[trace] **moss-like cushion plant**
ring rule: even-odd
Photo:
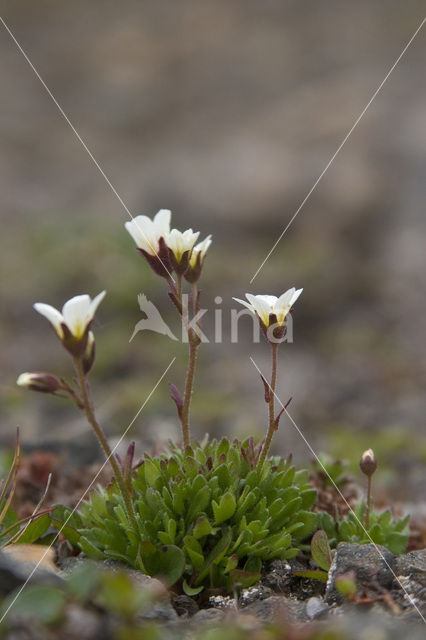
[[[296,471],[289,461],[281,458],[268,458],[260,470],[256,465],[258,454],[252,440],[231,443],[225,438],[220,441],[206,441],[200,445],[194,443],[184,450],[172,445],[168,454],[154,458],[145,455],[143,462],[133,474],[131,481],[132,498],[140,533],[138,539],[129,523],[120,493],[114,484],[105,489],[99,487],[70,522],[78,531],[77,545],[90,557],[99,559],[112,558],[121,560],[152,575],[160,576],[170,585],[182,586],[187,594],[196,594],[206,586],[232,588],[236,583],[248,586],[259,580],[262,561],[291,558],[297,554],[303,540],[313,532],[316,524],[315,514],[310,511],[317,494],[309,483],[307,471]]]
[[[360,544],[368,544],[372,542],[382,545],[396,555],[404,553],[407,547],[409,535],[409,515],[402,518],[394,518],[390,510],[379,512],[371,510],[369,516],[369,525],[367,529],[364,524],[366,508],[366,500],[360,500],[354,510],[350,512],[342,519],[334,518],[327,513],[321,512],[317,514],[318,527],[326,532],[329,539],[330,546],[333,547],[342,541]]]

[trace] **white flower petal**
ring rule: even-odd
[[[166,237],[170,230],[171,211],[166,209],[161,209],[155,216],[153,222],[158,239],[161,237]]]
[[[279,308],[283,308],[289,306],[290,306],[292,297],[293,296],[295,292],[295,288],[293,287],[282,294],[277,300],[276,305],[277,309]]]
[[[253,313],[254,313],[254,310],[252,305],[246,301],[233,297],[232,299],[238,302],[243,305],[247,308]]]
[[[29,385],[33,382],[33,374],[28,372],[20,374],[16,381],[17,386],[21,386],[25,387]]]
[[[104,290],[101,292],[91,301],[90,306],[89,312],[90,316],[90,321],[94,316],[99,305],[102,301],[104,298],[106,294],[106,290]]]
[[[193,251],[195,253],[200,253],[202,259],[205,255],[212,242],[212,236],[208,235],[203,241],[194,246]]]
[[[184,253],[192,250],[195,243],[199,236],[199,232],[195,232],[191,229],[188,229],[182,232],[177,229],[172,229],[167,235],[165,239],[167,245],[174,255],[177,261],[180,262]]]
[[[303,288],[300,289],[295,291],[291,299],[290,306],[293,306],[296,301],[299,297],[303,291]]]
[[[61,325],[64,321],[63,315],[55,308],[48,304],[37,302],[33,306],[36,311],[48,319],[55,329],[59,337],[62,338],[63,336],[63,331]]]
[[[252,294],[246,293],[246,297],[252,305],[254,310],[259,316],[265,325],[268,326],[269,324],[269,316],[272,310],[270,305],[267,300],[264,299],[264,296],[257,296]]]
[[[135,242],[138,248],[142,249],[151,255],[155,255],[158,251],[158,240],[153,221],[145,215],[139,215],[132,219],[132,220],[125,223],[125,227]]]
[[[65,303],[62,310],[62,313],[66,324],[71,333],[77,338],[81,338],[82,337],[87,326],[91,319],[90,312],[91,299],[86,293],[72,298]]]
[[[266,303],[270,307],[271,311],[273,310],[274,306],[277,301],[277,297],[276,296],[268,295],[257,295],[255,298],[260,299]]]

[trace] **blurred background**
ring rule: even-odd
[[[202,281],[202,305],[209,309],[204,326],[211,338],[213,309],[223,310],[223,343],[202,346],[192,412],[193,435],[262,435],[266,418],[262,384],[249,356],[267,371],[269,353],[265,344],[252,345],[250,319],[241,320],[239,342],[231,345],[229,315],[233,296],[242,297],[245,292],[279,294],[291,286],[305,287],[294,311],[294,342],[281,348],[278,393],[283,402],[293,395],[290,414],[315,450],[348,459],[355,470],[361,452],[372,445],[381,463],[380,481],[399,499],[418,501],[424,488],[426,356],[425,339],[426,283],[425,219],[426,101],[425,68],[426,32],[422,30],[251,286],[252,277],[423,18],[425,4],[419,0],[373,2],[270,0],[182,0],[38,2],[5,0],[2,16],[133,215],[171,208],[175,226],[214,234]],[[174,355],[176,361],[127,434],[139,440],[142,451],[180,434],[166,381],[183,386],[186,348],[164,336],[142,331],[129,343],[135,323],[142,317],[136,298],[141,291],[156,304],[174,331],[180,330],[163,282],[152,275],[122,225],[130,218],[5,30],[0,24],[1,107],[0,111],[1,321],[0,345],[1,443],[9,447],[18,424],[26,447],[60,448],[81,461],[98,454],[83,417],[64,400],[24,392],[14,385],[21,371],[46,370],[68,376],[71,363],[45,320],[31,308],[36,300],[59,306],[72,295],[108,290],[96,319],[97,363],[91,376],[98,414],[112,440],[122,434]],[[304,463],[311,455],[291,422],[284,417],[273,450],[293,454]]]

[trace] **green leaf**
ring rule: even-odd
[[[184,549],[186,553],[190,559],[194,569],[197,571],[201,570],[204,564],[204,559],[202,547],[196,538],[189,535],[184,537]]]
[[[253,585],[260,580],[261,576],[261,572],[252,572],[246,571],[242,569],[235,569],[230,572],[230,584],[233,586],[239,585],[242,588],[248,588]]]
[[[327,582],[328,578],[328,572],[327,572],[320,570],[307,570],[305,571],[292,571],[292,575],[293,575],[304,578],[310,579],[314,579],[323,581]]]
[[[16,539],[16,543],[23,544],[31,544],[38,540],[42,535],[46,532],[50,525],[50,517],[47,513],[45,515],[38,517],[25,527],[22,534]]]
[[[184,593],[189,596],[195,596],[199,594],[204,588],[203,586],[195,587],[190,587],[185,579],[183,581],[182,585]]]
[[[333,519],[331,515],[326,512],[320,512],[316,514],[317,522],[317,527],[324,530],[329,538],[335,538],[337,532],[335,520]]]
[[[126,618],[134,617],[140,610],[143,603],[149,601],[149,591],[136,588],[130,576],[123,571],[117,572],[108,571],[101,574],[100,578],[99,591],[96,598],[109,612],[115,613]]]
[[[316,517],[314,513],[306,511],[300,511],[297,515],[297,520],[303,523],[303,527],[297,530],[295,537],[299,540],[303,540],[305,538],[310,535],[315,528],[316,524]]]
[[[313,536],[311,542],[311,552],[313,559],[318,566],[325,571],[329,571],[332,562],[331,557],[331,552],[329,543],[327,535],[324,530],[317,530]]]
[[[386,536],[384,544],[390,551],[396,555],[399,555],[405,552],[408,542],[408,533],[404,534],[399,532],[394,532]]]
[[[216,501],[212,501],[212,506],[214,514],[215,522],[218,525],[225,521],[229,519],[234,515],[236,508],[236,501],[234,495],[228,492],[222,496],[219,505]]]
[[[196,539],[199,539],[212,533],[213,529],[207,517],[205,516],[200,516],[197,520],[194,526],[193,534]]]
[[[343,520],[339,525],[339,540],[346,541],[351,541],[352,537],[356,535],[356,526],[351,522],[346,521],[348,520]]]
[[[145,458],[143,466],[145,477],[147,484],[153,487],[156,481],[160,476],[161,472],[157,465],[156,465],[154,461],[149,458]]]
[[[86,560],[75,567],[67,577],[67,592],[79,601],[84,602],[88,601],[95,589],[99,581],[100,572],[95,563]]]
[[[187,516],[187,520],[189,521],[196,517],[198,513],[203,512],[210,503],[211,491],[210,487],[207,485],[201,488],[196,494],[191,501],[190,506],[188,510]]]
[[[93,559],[100,560],[104,560],[105,556],[103,552],[99,549],[82,534],[78,541],[78,545],[84,554]]]
[[[384,537],[383,532],[379,524],[375,523],[372,527],[371,526],[368,532],[371,539],[377,544],[383,544],[384,542]]]
[[[237,555],[233,553],[228,559],[225,567],[223,572],[226,574],[237,567],[239,559]]]
[[[168,586],[171,586],[177,582],[183,573],[185,566],[185,554],[180,548],[174,545],[164,546],[157,548],[151,543],[143,541],[140,545],[140,554],[144,567],[148,574],[161,580]]]
[[[218,564],[227,551],[232,540],[232,530],[228,528],[224,533],[222,537],[213,548],[210,552],[207,558],[204,566],[197,578],[195,583],[197,587],[202,583],[203,579],[207,576],[211,567],[214,563]]]
[[[16,616],[24,616],[35,619],[44,624],[51,624],[57,621],[61,618],[65,605],[65,595],[63,591],[57,588],[42,586],[30,585],[22,590],[17,599],[14,591],[2,602],[0,610],[2,615],[6,615],[7,610],[11,607],[11,615]]]
[[[309,509],[315,503],[317,495],[317,493],[316,489],[308,489],[301,491],[300,495],[302,499],[302,509]]]
[[[356,580],[355,572],[351,570],[346,573],[342,574],[336,576],[335,581],[335,585],[340,594],[346,597],[351,598],[355,596],[357,591]]]

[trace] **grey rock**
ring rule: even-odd
[[[158,580],[147,575],[140,571],[131,568],[124,564],[114,560],[98,561],[88,560],[82,556],[71,558],[67,558],[61,561],[60,565],[65,575],[70,574],[76,567],[82,563],[90,562],[95,565],[101,570],[118,571],[127,573],[136,585],[142,589],[155,589],[157,596],[154,601],[150,604],[149,608],[144,608],[141,612],[139,618],[146,620],[151,620],[161,622],[172,622],[176,620],[178,616],[171,602],[169,594],[163,584]]]
[[[402,590],[402,605],[407,608],[405,616],[415,618],[420,617],[419,613],[426,617],[426,550],[417,550],[404,555],[397,558],[396,567],[396,571],[397,577],[394,583],[395,587]]]
[[[202,609],[197,612],[192,618],[192,620],[197,626],[201,624],[210,624],[220,622],[222,621],[226,614],[225,609],[211,608],[209,609]]]
[[[190,617],[194,615],[199,609],[198,605],[194,598],[186,595],[177,595],[172,598],[174,608],[177,613],[180,617]]]
[[[256,617],[261,623],[267,623],[275,619],[281,619],[286,618],[292,621],[306,621],[307,617],[305,603],[300,601],[282,596],[272,596],[264,600],[259,600],[249,605],[240,611],[244,614],[250,614]]]
[[[342,542],[337,547],[329,572],[329,578],[327,584],[325,595],[325,601],[329,604],[337,602],[343,602],[344,598],[340,595],[335,586],[335,577],[351,570],[355,572],[357,583],[364,584],[368,584],[374,579],[383,587],[388,589],[391,588],[395,577],[396,568],[396,556],[383,546],[371,544],[363,545]]]
[[[400,575],[410,577],[426,588],[426,549],[413,551],[404,555],[397,557],[396,562],[396,572],[399,577]]]
[[[65,621],[61,631],[62,638],[78,638],[81,640],[100,640],[105,637],[105,625],[100,615],[94,612],[71,603],[67,608]]]
[[[416,620],[409,621],[402,617],[397,617],[387,610],[382,608],[372,610],[367,612],[354,607],[338,607],[338,609],[344,609],[344,615],[338,615],[333,621],[332,630],[339,637],[351,640],[423,640],[425,636],[424,631],[424,625],[419,615]]]
[[[38,566],[32,562],[24,562],[12,557],[0,550],[0,594],[5,596],[28,581],[28,584],[35,584],[49,586],[57,586],[63,584],[63,580],[58,574],[44,566]]]
[[[306,614],[309,619],[313,620],[328,612],[329,608],[322,598],[316,597],[311,597],[306,603]]]
[[[243,589],[240,595],[239,600],[239,606],[243,608],[258,600],[264,600],[272,596],[274,594],[270,588],[266,587],[259,583],[258,584],[246,589]]]
[[[262,578],[262,584],[269,588],[279,592],[284,592],[288,591],[292,578],[291,572],[292,568],[288,562],[280,560],[273,560]]]

